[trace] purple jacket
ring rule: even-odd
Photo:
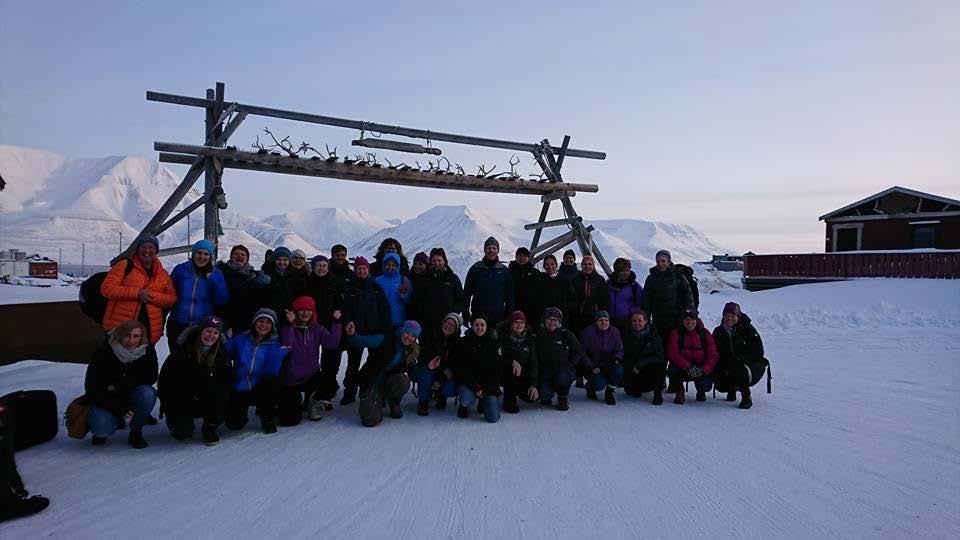
[[[631,272],[629,279],[626,283],[618,283],[612,276],[608,281],[608,286],[610,297],[610,307],[609,311],[612,322],[625,323],[629,322],[632,309],[643,307],[643,287],[637,282],[635,273]]]
[[[341,327],[340,323],[334,323],[329,331],[323,326],[315,322],[311,326],[296,328],[289,326],[281,327],[279,332],[282,346],[291,348],[285,361],[281,376],[282,386],[293,386],[301,384],[320,369],[319,361],[320,347],[329,348],[337,348],[341,338]]]
[[[611,364],[615,361],[619,362],[623,360],[624,354],[623,343],[619,330],[612,325],[605,331],[601,332],[596,325],[592,324],[581,332],[580,341],[583,352],[583,365],[588,370],[605,367]]]

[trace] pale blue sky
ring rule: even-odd
[[[203,135],[201,110],[146,102],[146,89],[199,96],[217,80],[226,82],[228,100],[373,121],[531,142],[571,134],[573,146],[607,151],[607,161],[570,159],[565,167],[569,180],[599,183],[600,194],[577,196],[575,206],[588,219],[633,217],[694,225],[719,242],[744,251],[822,250],[821,214],[896,184],[960,199],[960,4],[954,1],[672,2],[295,2],[41,2],[0,0],[0,142],[54,150],[75,156],[136,155],[155,159],[153,140],[199,143]],[[259,216],[319,206],[355,206],[388,217],[410,217],[436,204],[468,204],[491,213],[535,218],[540,204],[535,197],[442,192],[228,171],[224,184],[233,209]],[[264,125],[297,141],[338,144],[343,151],[357,133],[253,117],[235,135],[232,143],[247,148]],[[511,153],[440,144],[451,158],[473,169],[480,162],[505,164]],[[535,170],[531,160],[523,155],[522,173]]]

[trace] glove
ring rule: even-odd
[[[270,276],[264,272],[260,272],[255,279],[254,283],[259,286],[266,286],[271,284],[272,280]]]
[[[691,365],[686,371],[688,376],[692,379],[696,379],[701,377],[705,375],[704,371],[700,367],[695,365]]]

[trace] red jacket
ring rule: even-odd
[[[708,375],[712,374],[718,361],[718,352],[712,336],[704,327],[702,320],[697,319],[697,327],[693,332],[689,332],[682,326],[671,331],[667,347],[667,358],[674,365],[681,369],[685,370],[692,365],[697,365]],[[705,340],[705,344],[700,341]]]
[[[125,275],[127,260],[122,260],[113,266],[102,283],[101,293],[107,300],[106,311],[103,320],[103,327],[108,331],[129,320],[138,320],[141,305],[145,305],[149,318],[151,343],[155,345],[163,334],[164,316],[163,310],[171,308],[175,304],[177,297],[170,277],[158,259],[153,262],[152,274],[148,274],[140,262],[139,257],[133,256],[134,265],[129,274]],[[144,288],[152,292],[154,297],[154,302],[149,304],[141,304],[139,300],[139,291]]]

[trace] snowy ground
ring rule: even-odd
[[[405,400],[406,417],[371,429],[360,427],[354,408],[335,410],[332,416],[269,436],[259,434],[256,420],[245,432],[226,435],[220,447],[175,443],[161,426],[146,429],[150,449],[131,450],[121,434],[100,449],[60,434],[55,441],[18,453],[19,466],[30,490],[52,497],[51,507],[42,514],[0,526],[0,538],[240,537],[397,538],[749,537],[754,538],[869,537],[959,537],[960,526],[960,281],[877,279],[798,286],[754,293],[730,288],[702,298],[704,319],[713,327],[725,301],[738,300],[763,334],[774,369],[774,394],[768,395],[757,385],[753,410],[742,411],[720,399],[654,408],[645,400],[622,399],[615,408],[588,401],[578,391],[567,414],[530,406],[494,425],[457,419],[451,410],[417,418],[412,399]],[[84,366],[24,362],[0,369],[0,393],[22,388],[54,388],[62,408],[81,391]]]

